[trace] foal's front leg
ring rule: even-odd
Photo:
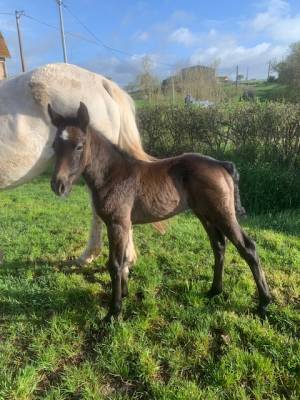
[[[128,234],[128,238],[125,250],[122,272],[122,296],[123,298],[127,296],[128,294],[128,282],[129,270],[131,266],[135,264],[137,257],[134,246],[133,239],[133,231],[132,227],[131,227]]]
[[[106,321],[111,319],[113,317],[118,317],[121,311],[122,303],[122,293],[124,289],[122,291],[122,283],[124,262],[125,254],[125,250],[128,242],[129,228],[130,225],[125,223],[119,222],[113,222],[108,227],[109,249],[109,257],[108,266],[111,278],[112,286],[112,295],[110,307],[109,311],[105,319]]]

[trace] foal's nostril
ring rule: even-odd
[[[61,181],[58,186],[58,193],[59,195],[63,195],[65,191],[65,186]]]
[[[51,187],[55,194],[60,196],[64,195],[66,190],[66,186],[63,182],[62,180],[52,179],[51,182]]]

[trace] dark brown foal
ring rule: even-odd
[[[128,294],[128,269],[131,261],[129,251],[132,246],[131,225],[160,221],[173,216],[188,209],[192,210],[202,223],[209,237],[215,259],[213,283],[210,292],[212,296],[221,293],[223,284],[224,255],[226,244],[226,237],[231,241],[251,268],[259,292],[259,310],[263,315],[270,300],[269,290],[259,261],[254,242],[244,233],[237,220],[236,213],[244,213],[240,202],[237,171],[232,163],[219,161],[208,157],[195,154],[185,154],[181,156],[150,162],[137,160],[123,152],[104,137],[94,132],[89,125],[89,117],[87,107],[81,103],[76,116],[65,118],[58,114],[49,105],[49,114],[52,122],[57,128],[56,138],[53,145],[56,157],[56,162],[51,184],[52,188],[57,195],[63,196],[69,193],[74,183],[82,174],[91,191],[95,210],[107,226],[109,242],[109,260],[108,265],[112,283],[112,300],[107,319],[117,315],[121,312],[122,298]]]

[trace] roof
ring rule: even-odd
[[[1,32],[0,33],[0,55],[1,57],[10,58],[11,56],[6,44],[5,40]]]

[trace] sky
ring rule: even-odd
[[[154,0],[150,1],[132,0],[64,0],[63,14],[65,26],[68,62],[75,64],[110,77],[122,85],[133,82],[138,74],[142,72],[143,57],[150,56],[152,72],[160,78],[168,77],[181,67],[198,64],[218,67],[218,75],[228,75],[233,78],[238,64],[240,73],[245,75],[248,68],[249,78],[266,78],[269,61],[282,60],[288,53],[290,44],[300,40],[300,0],[277,0],[245,1],[229,0],[225,1],[179,0]],[[14,14],[15,10],[24,10],[26,16],[21,17],[20,24],[23,40],[26,68],[30,70],[44,64],[63,61],[63,57],[60,35],[58,10],[56,0],[0,0],[0,29],[6,40],[12,56],[7,65],[11,77],[21,72],[15,20]]]

